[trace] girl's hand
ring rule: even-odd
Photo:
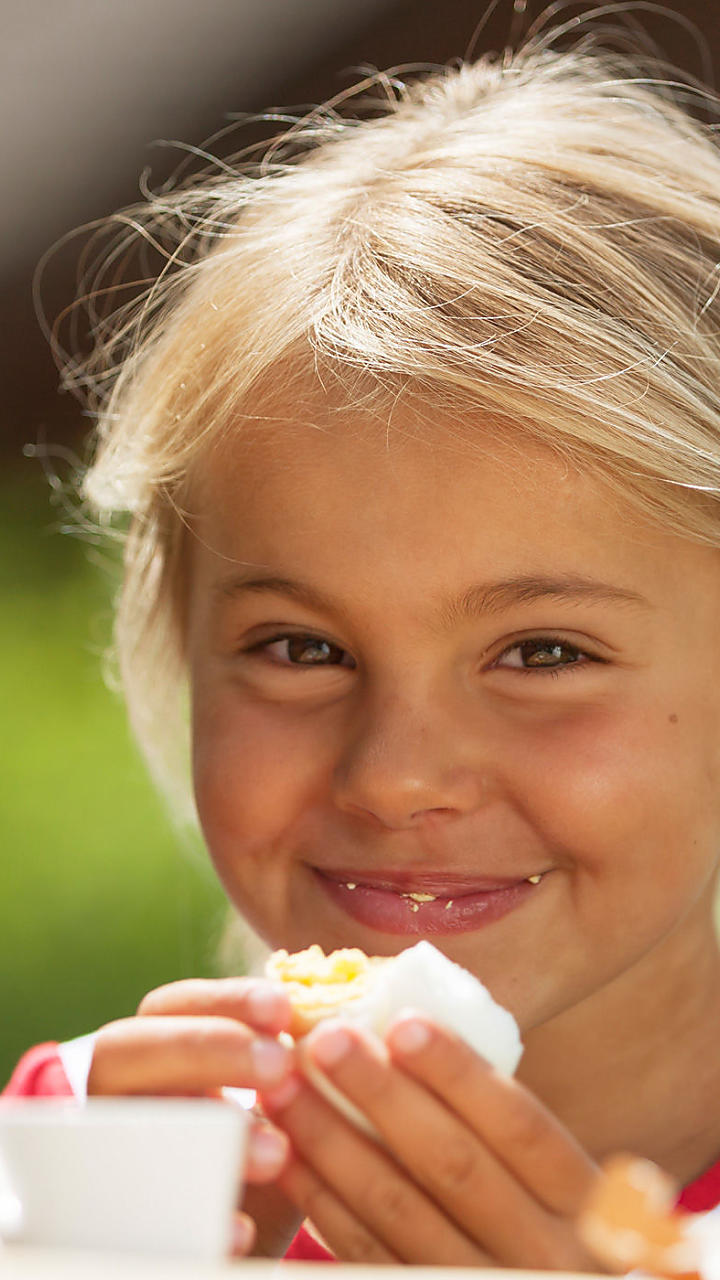
[[[241,978],[218,980],[187,980],[160,987],[142,999],[137,1016],[108,1024],[97,1033],[87,1090],[92,1095],[218,1096],[223,1085],[258,1090],[279,1086],[293,1068],[293,1052],[277,1040],[278,1033],[289,1028],[292,1014],[285,993],[265,981]],[[296,1210],[273,1188],[266,1187],[263,1194],[251,1186],[246,1197],[257,1220],[263,1252],[282,1251],[300,1221]],[[268,1122],[257,1120],[250,1129],[245,1179],[249,1184],[267,1184],[274,1181],[288,1158],[288,1139]],[[255,1245],[256,1225],[247,1214],[236,1215],[235,1252],[248,1253]]]
[[[293,1155],[278,1184],[314,1224],[341,1261],[503,1267],[534,1270],[598,1270],[575,1236],[574,1220],[596,1176],[596,1167],[559,1122],[518,1082],[499,1075],[456,1036],[419,1015],[403,1015],[389,1030],[386,1045],[343,1022],[324,1023],[308,1037],[302,1050],[368,1118],[380,1136],[382,1147],[355,1129],[305,1082],[293,1077],[263,1098],[263,1106],[292,1139]]]

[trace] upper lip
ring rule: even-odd
[[[314,867],[316,871],[323,877],[342,884],[350,883],[359,886],[402,893],[411,891],[431,893],[437,896],[451,896],[504,889],[519,883],[531,876],[545,873],[537,869],[511,876],[483,876],[471,873],[447,873],[442,871],[382,870],[372,871],[349,867],[337,868],[326,868]]]

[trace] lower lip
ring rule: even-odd
[[[377,931],[398,935],[447,935],[473,931],[497,921],[523,903],[539,886],[524,880],[497,889],[465,893],[453,899],[437,898],[433,901],[416,903],[398,892],[359,884],[353,889],[316,871],[316,877],[331,900],[356,921]]]

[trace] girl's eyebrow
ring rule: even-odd
[[[580,575],[566,575],[558,577],[527,575],[473,586],[460,597],[447,600],[442,610],[442,622],[448,625],[480,615],[499,613],[515,605],[530,603],[543,599],[564,603],[591,603],[628,604],[648,609],[653,607],[649,601],[636,591]]]
[[[234,599],[245,593],[265,593],[289,596],[319,611],[329,611],[337,608],[337,603],[328,595],[305,582],[276,575],[248,576],[241,574],[234,574],[215,583],[212,588],[212,594],[218,599]]]
[[[477,616],[500,613],[515,605],[531,603],[543,599],[566,603],[594,603],[627,604],[648,609],[652,607],[647,599],[633,590],[579,575],[552,577],[527,575],[472,586],[460,596],[446,599],[441,606],[439,613],[442,625],[449,626]],[[245,592],[286,595],[318,611],[338,612],[338,601],[309,583],[276,575],[249,576],[236,574],[215,583],[212,594],[221,599],[234,599]]]

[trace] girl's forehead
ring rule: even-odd
[[[612,489],[562,453],[536,441],[527,431],[476,413],[454,413],[438,407],[395,404],[386,409],[340,406],[318,400],[314,403],[273,405],[245,418],[234,434],[226,436],[199,469],[195,491],[212,502],[240,497],[250,498],[261,489],[298,486],[302,489],[320,487],[331,475],[336,485],[348,491],[369,488],[379,492],[395,488],[404,494],[435,484],[458,491],[471,476],[478,484],[486,477],[507,492],[536,490],[541,497],[550,473],[564,486],[574,484],[611,500]]]
[[[391,418],[356,409],[328,410],[320,404],[315,413],[294,413],[288,405],[284,419],[253,420],[248,431],[241,430],[209,459],[192,504],[192,522],[201,543],[222,558],[265,561],[312,560],[318,571],[329,556],[328,546],[340,548],[345,561],[368,570],[389,556],[417,576],[419,560],[450,576],[463,572],[469,559],[486,561],[489,569],[530,572],[555,565],[569,573],[581,573],[587,564],[630,574],[661,557],[667,568],[673,564],[675,550],[684,564],[689,543],[649,525],[607,480],[532,439],[528,434],[476,416],[427,411],[421,419],[406,407],[398,407]]]
[[[460,420],[450,412],[418,417],[402,405],[390,419],[355,411],[294,415],[289,405],[283,422],[259,422],[217,451],[206,471],[189,525],[195,534],[190,556],[191,617],[213,618],[224,600],[233,609],[249,577],[296,599],[324,601],[323,608],[379,635],[398,634],[412,623],[433,629],[440,618],[465,616],[457,602],[503,598],[509,589],[513,599],[569,598],[608,613],[638,608],[674,634],[675,620],[708,634],[720,625],[720,554],[650,522],[602,475],[569,460],[520,430],[510,430],[477,414]]]

